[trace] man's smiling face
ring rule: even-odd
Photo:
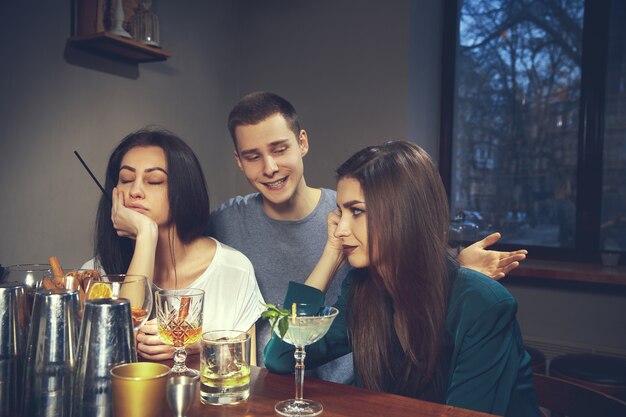
[[[291,203],[294,196],[305,184],[303,180],[303,157],[308,151],[308,143],[306,132],[301,130],[297,136],[289,127],[283,116],[279,114],[275,114],[255,125],[246,125],[238,126],[235,131],[237,148],[235,155],[239,167],[246,177],[251,186],[263,195],[265,203],[275,206],[279,206]]]

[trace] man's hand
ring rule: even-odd
[[[496,243],[501,237],[500,233],[496,232],[473,244],[467,247],[460,252],[457,259],[460,265],[484,274],[496,280],[503,278],[509,272],[519,266],[519,263],[525,259],[528,252],[524,249],[510,252],[503,252],[491,250],[487,250],[486,248]]]

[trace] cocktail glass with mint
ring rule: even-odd
[[[279,414],[285,416],[317,416],[324,410],[322,404],[316,401],[303,398],[303,387],[305,366],[304,361],[306,355],[305,347],[318,341],[326,334],[339,311],[333,307],[326,307],[316,308],[310,305],[294,303],[284,309],[277,305],[276,310],[283,313],[273,319],[273,330],[284,341],[296,347],[294,354],[295,362],[295,398],[279,402],[275,406],[275,411]]]

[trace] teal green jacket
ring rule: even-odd
[[[446,330],[451,341],[451,356],[446,367],[449,368],[445,404],[510,417],[540,416],[536,402],[529,355],[525,352],[519,326],[516,319],[517,303],[511,294],[499,283],[477,272],[463,268],[459,268],[451,287],[446,318]],[[315,367],[352,351],[348,333],[346,301],[353,280],[358,278],[359,270],[353,270],[342,283],[341,294],[336,303],[339,313],[325,337],[318,342],[306,348],[305,366]],[[293,347],[274,335],[265,348],[265,365],[271,372],[284,373],[293,372],[294,366]],[[289,305],[293,302],[324,305],[324,293],[314,288],[293,282],[289,286],[284,305]],[[358,382],[358,369],[354,370]]]

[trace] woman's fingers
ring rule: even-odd
[[[144,337],[153,336],[157,336],[158,332],[158,327],[157,318],[146,321],[146,322],[139,330],[138,332],[138,336]]]
[[[340,214],[336,208],[335,210],[334,210],[328,214],[327,221],[328,226],[329,230],[329,235],[333,236],[332,235],[340,220]]]
[[[155,342],[148,344],[141,342],[138,343],[138,350],[144,353],[152,355],[163,354],[170,354],[170,358],[174,351],[174,349],[172,346],[163,344],[160,340],[157,344],[151,344]]]
[[[118,202],[117,188],[115,186],[112,191],[112,196],[111,215],[111,219],[114,224],[115,220]]]
[[[155,361],[170,359],[173,357],[173,349],[170,351],[162,353],[150,353],[147,351],[143,350],[141,346],[139,344],[138,347],[138,351],[137,353],[143,358]]]
[[[114,228],[119,232],[120,228],[120,220],[121,212],[124,207],[124,197],[122,192],[115,187],[112,193],[112,202],[111,219],[113,223]]]
[[[139,330],[136,337],[137,339],[137,351],[142,357],[153,360],[160,360],[172,358],[175,349],[171,346],[163,343],[157,333],[157,329],[156,320],[154,319],[149,321],[143,326]]]
[[[341,219],[339,209],[336,209],[329,213],[327,218],[328,234],[328,242],[334,249],[338,250],[342,249],[341,241],[335,236],[335,232],[339,223],[340,219]]]

